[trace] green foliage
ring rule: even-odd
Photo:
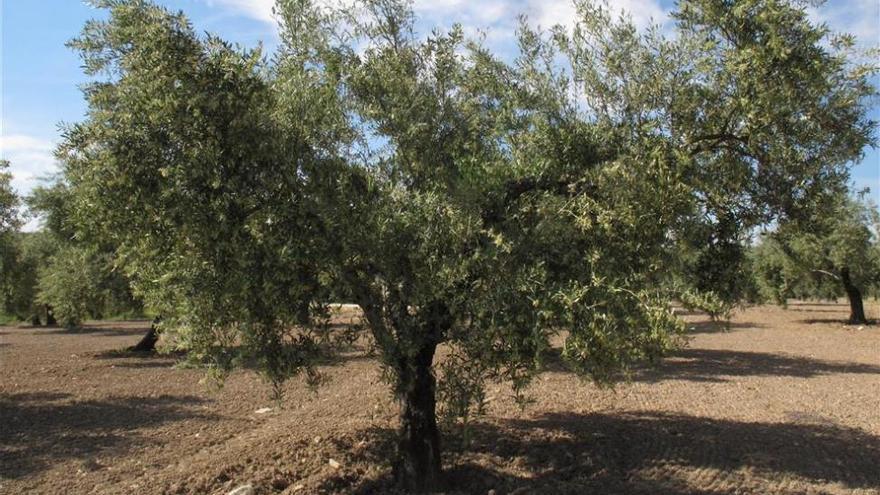
[[[799,221],[780,224],[775,231],[765,236],[762,243],[754,252],[757,275],[762,290],[769,298],[782,305],[787,298],[835,298],[845,294],[842,282],[844,269],[854,286],[863,292],[880,282],[880,254],[878,236],[880,224],[880,213],[874,205],[863,198],[840,196]]]
[[[17,233],[10,251],[12,260],[3,293],[5,310],[19,318],[36,322],[49,311],[67,327],[76,326],[87,317],[98,318],[109,315],[128,314],[141,314],[142,304],[133,297],[127,280],[116,267],[112,249],[97,239],[85,240],[77,237],[71,222],[72,206],[71,190],[63,180],[47,186],[38,186],[25,201],[31,213],[41,218],[43,230],[36,233]]]
[[[37,300],[38,286],[38,268],[45,264],[57,248],[57,243],[53,237],[46,233],[25,233],[19,232],[11,236],[11,242],[4,254],[8,257],[4,264],[8,269],[3,271],[2,296],[3,311],[21,321],[38,322],[46,316],[44,307],[40,307]]]
[[[89,248],[73,245],[63,245],[38,268],[38,288],[37,301],[52,308],[55,316],[60,323],[68,328],[75,327],[88,318],[100,319],[107,315],[113,315],[137,310],[139,304],[132,297],[129,291],[127,280],[114,270],[112,257],[106,253],[96,252]]]
[[[18,313],[18,304],[12,300],[17,281],[16,272],[18,268],[18,251],[16,247],[16,232],[21,224],[21,220],[19,212],[20,200],[13,189],[11,183],[12,176],[7,170],[9,166],[9,162],[5,160],[0,160],[0,296],[2,296],[3,312],[14,314]]]
[[[877,72],[876,58],[862,64],[854,62],[851,36],[832,36],[824,27],[811,25],[802,3],[779,0],[690,0],[680,2],[673,16],[677,21],[676,37],[670,38],[657,28],[641,35],[628,21],[616,21],[607,10],[589,1],[577,2],[581,20],[572,34],[557,29],[556,38],[571,61],[574,79],[585,98],[585,106],[626,154],[644,149],[663,154],[678,180],[691,191],[688,207],[679,209],[669,244],[669,265],[677,266],[684,284],[702,292],[711,291],[733,303],[749,295],[743,247],[753,229],[774,221],[799,218],[845,188],[850,160],[859,159],[865,146],[875,143],[876,124],[865,113],[876,92],[870,77]]]
[[[93,288],[92,282],[96,277],[97,269],[88,257],[88,253],[83,250],[75,248],[62,248],[51,257],[48,264],[39,269],[39,289],[38,302],[52,306],[56,317],[60,323],[67,327],[75,327],[88,316],[90,310],[95,311],[99,303]]]
[[[485,383],[491,376],[486,361],[475,359],[459,352],[453,352],[438,366],[441,378],[437,391],[437,399],[441,407],[439,413],[447,428],[459,423],[463,446],[468,447],[470,440],[470,424],[472,420],[484,414],[487,401]]]
[[[7,160],[0,160],[0,235],[5,235],[10,232],[14,231],[20,226],[21,220],[19,214],[20,199],[16,194],[11,185],[12,174],[6,170],[11,166]]]
[[[722,324],[724,329],[730,330],[730,321],[734,307],[732,303],[712,291],[702,292],[691,290],[685,290],[679,294],[680,301],[685,308],[689,310],[698,310],[707,313],[713,323],[717,325]]]
[[[219,375],[238,363],[255,362],[274,385],[302,371],[314,379],[330,294],[345,294],[359,305],[396,395],[404,404],[405,432],[430,431],[434,422],[434,352],[443,343],[455,351],[439,388],[447,413],[462,418],[480,410],[485,379],[509,380],[520,399],[556,335],[564,339],[563,360],[577,373],[606,384],[639,362],[655,360],[676,344],[683,325],[671,314],[658,282],[669,276],[670,246],[690,241],[705,290],[694,301],[720,317],[737,286],[716,261],[745,259],[738,243],[750,228],[778,217],[794,218],[845,181],[848,163],[871,141],[874,124],[865,118],[871,68],[850,66],[845,54],[824,49],[825,30],[811,26],[801,8],[787,1],[682,1],[676,37],[664,38],[657,29],[644,36],[589,2],[578,3],[580,21],[573,34],[555,30],[553,41],[521,24],[519,57],[507,64],[456,28],[418,36],[409,4],[395,0],[370,0],[351,7],[323,9],[303,0],[280,0],[281,47],[271,61],[211,36],[199,37],[185,18],[141,0],[102,0],[109,18],[90,22],[71,45],[81,53],[87,73],[97,79],[84,90],[89,108],[86,120],[67,129],[59,154],[69,186],[76,236],[105,235],[146,305],[161,313],[168,336]],[[409,456],[423,455],[425,442],[411,438]]]

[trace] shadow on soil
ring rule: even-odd
[[[87,335],[85,334],[108,336],[121,336],[144,335],[149,328],[149,321],[146,326],[142,328],[134,327],[104,326],[85,326],[71,329],[63,327],[32,327],[33,330],[32,335]]]
[[[654,382],[668,380],[682,380],[704,382],[722,382],[729,381],[730,377],[749,376],[778,376],[808,378],[814,376],[834,374],[880,374],[880,366],[858,363],[826,361],[801,357],[767,353],[721,350],[699,349],[683,349],[670,356],[656,367],[640,371],[633,377],[634,381]]]
[[[841,312],[846,307],[846,303],[842,303],[827,301],[817,301],[813,302],[809,301],[802,302],[788,302],[787,305],[790,306],[800,307],[819,306],[832,306],[841,308]]]
[[[799,312],[805,312],[814,313],[812,312],[821,313],[835,313],[842,314],[846,312],[846,309],[843,308],[839,309],[825,309],[805,307],[791,307],[786,309],[786,311]]]
[[[105,455],[115,449],[126,449],[133,445],[149,443],[149,438],[139,433],[139,429],[190,418],[212,417],[197,410],[197,406],[206,402],[203,398],[192,396],[124,397],[101,400],[71,401],[72,397],[65,393],[30,393],[26,394],[0,394],[0,463],[3,467],[0,477],[19,478],[41,471],[56,463],[72,459],[80,459],[86,469],[101,469],[94,457]]]
[[[771,376],[809,378],[816,376],[835,374],[880,374],[880,366],[861,363],[826,361],[796,356],[767,353],[739,351],[684,348],[672,353],[655,366],[636,370],[630,380],[637,382],[658,382],[672,380],[718,383],[726,382],[736,377],[755,376]],[[543,372],[570,372],[561,355],[559,349],[552,349],[545,352],[543,360]]]
[[[877,320],[868,320],[868,322],[864,324],[853,324],[845,317],[842,318],[814,318],[798,320],[797,323],[810,324],[835,324],[851,326],[858,326],[875,325],[878,323]]]
[[[95,359],[108,361],[107,366],[122,368],[170,368],[182,362],[186,356],[186,352],[182,351],[165,352],[135,351],[125,348],[121,349],[113,349],[96,352],[92,355]]]
[[[713,322],[709,320],[704,321],[690,322],[686,322],[686,333],[691,334],[720,333],[728,333],[739,330],[764,328],[764,325],[750,322],[730,322],[726,324],[722,321],[717,322]]]
[[[880,487],[880,438],[856,429],[810,424],[750,423],[646,412],[642,413],[598,414],[549,414],[533,419],[511,419],[479,424],[473,427],[471,445],[467,450],[446,452],[445,474],[450,494],[485,494],[492,488],[499,494],[661,493],[674,495],[743,492],[805,493],[817,484],[838,483],[851,489]],[[394,447],[392,430],[375,429],[362,433],[368,443],[366,450],[350,445],[338,445],[344,452],[355,452],[346,462],[362,462],[386,466]],[[389,474],[365,482],[355,476],[342,474],[326,481],[322,488],[327,491],[360,494],[395,493]],[[460,440],[454,433],[446,438],[446,445],[457,444]]]

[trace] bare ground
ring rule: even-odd
[[[751,308],[737,313],[730,332],[719,331],[699,315],[691,315],[691,344],[656,369],[641,372],[629,383],[602,390],[554,366],[531,386],[535,403],[520,412],[504,384],[490,386],[488,415],[474,424],[469,448],[463,449],[458,427],[445,431],[445,466],[451,494],[549,494],[612,493],[719,494],[880,494],[880,326],[854,327],[841,323],[847,314],[844,304],[793,303],[787,310],[771,307]],[[173,357],[127,356],[112,352],[136,342],[149,324],[145,322],[106,322],[76,332],[38,328],[0,328],[0,493],[89,494],[223,494],[242,484],[253,483],[258,493],[390,493],[389,463],[397,411],[375,361],[361,352],[353,352],[325,370],[331,382],[315,394],[300,380],[291,381],[281,408],[271,400],[268,387],[250,371],[236,372],[219,391],[201,382],[202,371],[177,368]],[[878,317],[878,304],[868,304],[870,316]]]

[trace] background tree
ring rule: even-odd
[[[47,324],[54,324],[55,317],[68,327],[75,327],[87,318],[141,314],[142,304],[132,295],[128,280],[116,267],[113,247],[99,239],[87,239],[77,235],[71,224],[72,206],[71,190],[61,178],[50,185],[39,186],[25,199],[31,214],[41,219],[41,231],[21,236],[20,247],[21,253],[18,270],[20,279],[17,297],[23,307],[40,307],[46,314]]]
[[[40,325],[44,320],[48,326],[56,324],[51,309],[38,302],[38,272],[41,266],[45,265],[58,248],[56,238],[45,232],[17,232],[12,237],[12,243],[9,247],[7,262],[4,267],[3,306],[3,311],[21,321],[28,321],[35,326]]]
[[[793,295],[806,295],[816,297],[846,295],[850,305],[849,322],[855,324],[867,324],[862,295],[880,279],[880,258],[878,248],[878,228],[880,224],[880,212],[862,197],[852,197],[842,196],[826,208],[821,209],[808,218],[795,222],[779,224],[777,230],[764,238],[764,245],[757,253],[763,285],[775,294],[779,302]]]
[[[10,165],[7,160],[0,160],[0,233],[5,234],[17,230],[20,226],[21,221],[18,210],[20,205],[20,200],[12,187],[11,182],[12,176],[8,169]]]
[[[2,295],[3,310],[7,313],[16,313],[17,305],[12,300],[17,281],[13,271],[17,265],[18,253],[16,247],[16,235],[21,223],[19,208],[20,200],[11,185],[12,174],[8,172],[9,162],[5,160],[0,160],[0,288]]]
[[[628,22],[612,23],[606,11],[580,3],[580,23],[572,37],[555,32],[571,70],[559,68],[560,55],[546,38],[522,25],[518,33],[520,54],[510,65],[463,35],[460,27],[419,37],[409,5],[393,0],[371,0],[350,8],[320,9],[303,0],[279,1],[282,46],[270,63],[257,51],[239,50],[212,36],[198,37],[184,17],[139,0],[105,0],[94,3],[110,9],[108,21],[91,21],[74,43],[90,76],[106,75],[87,87],[88,119],[69,128],[59,151],[71,189],[78,232],[96,232],[111,238],[120,260],[149,307],[160,310],[168,337],[219,373],[243,361],[254,361],[276,387],[294,373],[315,374],[329,290],[350,295],[361,308],[402,413],[395,476],[408,490],[427,491],[440,486],[440,437],[436,420],[435,349],[449,346],[453,362],[474,386],[440,389],[478,391],[486,379],[510,380],[519,394],[538,370],[553,335],[564,337],[563,357],[573,370],[606,383],[638,362],[657,358],[674,345],[680,328],[660,290],[670,239],[685,238],[694,218],[710,223],[731,217],[730,232],[792,212],[846,177],[846,166],[870,140],[873,126],[864,116],[868,73],[821,47],[825,31],[810,25],[801,9],[780,1],[682,2],[678,35],[671,41],[654,32],[643,39]]]
[[[20,232],[24,219],[22,199],[16,194],[11,185],[11,174],[5,170],[9,167],[8,161],[0,160],[0,309],[6,314],[19,320],[26,320],[37,326],[41,323],[41,310],[36,299],[37,289],[37,269],[54,249],[54,244],[41,234]],[[51,318],[51,313],[45,313],[47,319]]]

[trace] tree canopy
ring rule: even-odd
[[[5,160],[0,160],[0,309],[5,313],[22,314],[20,310],[22,305],[16,288],[20,283],[20,265],[17,233],[22,223],[22,219],[20,210],[21,200],[12,187],[12,174],[8,172],[9,162]]]
[[[848,297],[851,309],[849,322],[863,325],[866,321],[862,298],[866,291],[880,282],[880,241],[878,237],[880,226],[880,213],[875,205],[858,196],[841,196],[798,222],[783,223],[764,237],[763,244],[757,252],[758,275],[765,290],[782,304],[786,298],[799,295],[836,297],[842,294]]]
[[[315,357],[323,351],[329,294],[343,294],[359,305],[402,411],[396,475],[404,487],[421,491],[439,486],[440,444],[436,420],[436,346],[448,345],[455,373],[441,375],[440,390],[479,390],[486,379],[510,380],[520,393],[540,368],[553,336],[563,336],[562,358],[576,372],[606,383],[639,362],[656,359],[675,345],[682,325],[672,314],[660,280],[668,274],[669,246],[683,239],[716,238],[723,242],[764,221],[797,216],[805,207],[846,182],[848,166],[872,140],[875,124],[866,117],[870,69],[849,62],[846,38],[826,46],[827,30],[810,24],[800,4],[778,0],[691,0],[679,4],[675,36],[665,37],[657,28],[644,34],[590,2],[579,2],[576,30],[542,33],[520,23],[518,57],[508,62],[456,28],[417,34],[410,5],[399,0],[370,0],[347,7],[324,8],[303,0],[278,1],[281,47],[271,58],[195,32],[185,17],[141,0],[100,0],[110,18],[89,23],[73,43],[94,81],[85,88],[88,118],[67,128],[59,153],[72,196],[72,214],[78,231],[106,236],[145,304],[162,314],[166,337],[218,372],[251,361],[276,385],[300,372],[316,378]],[[446,387],[444,378],[471,382],[472,387]]]

